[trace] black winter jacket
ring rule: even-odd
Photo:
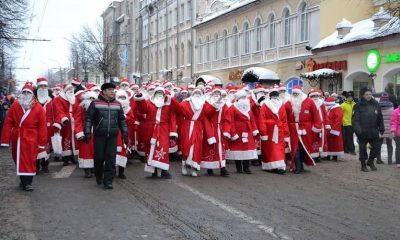
[[[363,98],[361,98],[360,102],[354,106],[352,120],[352,124],[354,131],[358,138],[366,139],[379,138],[379,133],[384,134],[384,124],[381,110],[379,104],[376,100],[372,99],[369,101],[367,101]]]
[[[93,125],[93,132],[95,136],[103,136],[114,137],[118,135],[118,127],[121,131],[125,140],[128,136],[128,131],[124,113],[122,108],[119,102],[114,99],[107,100],[101,93],[96,101],[95,99],[89,107],[86,114],[85,123],[85,128],[84,132],[86,136],[90,136],[92,127]]]

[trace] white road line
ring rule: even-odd
[[[266,224],[247,215],[243,212],[232,207],[212,197],[202,193],[183,183],[179,182],[173,181],[175,184],[185,190],[189,191],[199,197],[209,202],[218,207],[250,224],[255,225],[261,230],[265,232],[271,236],[278,239],[292,239],[292,238],[280,233],[276,233],[274,229],[274,227],[266,225]]]
[[[62,162],[50,162],[49,165],[52,166],[60,166],[64,163]]]
[[[53,175],[53,178],[66,178],[70,177],[74,170],[75,170],[76,166],[77,165],[71,165],[67,166],[64,166],[59,172],[55,172]]]

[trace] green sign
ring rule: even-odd
[[[375,73],[379,68],[381,63],[381,56],[378,50],[376,49],[372,49],[367,53],[366,60],[366,66],[367,70],[371,73]]]
[[[387,53],[386,55],[385,62],[388,63],[399,63],[400,61],[400,52],[395,52],[391,53]]]

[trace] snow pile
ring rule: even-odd
[[[305,73],[300,74],[300,77],[308,79],[314,79],[331,78],[336,76],[340,73],[336,71],[331,69],[325,68],[322,69],[316,70],[311,72]]]
[[[277,74],[273,71],[260,67],[252,67],[245,70],[242,77],[242,81],[247,78],[248,75],[252,75],[259,80],[280,80]]]
[[[392,17],[389,12],[382,7],[381,6],[379,12],[375,13],[372,17],[372,21],[373,20],[383,19],[390,20]]]
[[[336,29],[341,28],[351,28],[353,27],[351,23],[351,22],[344,18],[343,18],[341,22],[340,22],[336,25]]]
[[[218,78],[214,76],[210,75],[202,75],[196,80],[196,84],[198,80],[202,79],[206,82],[204,83],[207,83],[211,81],[218,85],[222,84],[222,81]]]

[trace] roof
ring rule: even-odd
[[[364,40],[368,40],[376,38],[388,36],[393,34],[400,33],[400,17],[391,17],[388,23],[380,28],[376,29],[374,24],[373,19],[380,19],[387,18],[387,13],[383,12],[381,8],[381,11],[376,14],[372,17],[368,19],[363,20],[353,24],[351,29],[349,33],[342,38],[338,38],[338,31],[336,31],[329,36],[320,41],[312,50],[317,50],[328,47],[341,45],[344,44]],[[347,22],[341,22],[346,24],[346,26],[349,26]]]
[[[250,82],[268,80],[280,80],[278,76],[275,72],[265,68],[259,67],[252,67],[247,69],[243,72],[242,79],[243,82]]]

